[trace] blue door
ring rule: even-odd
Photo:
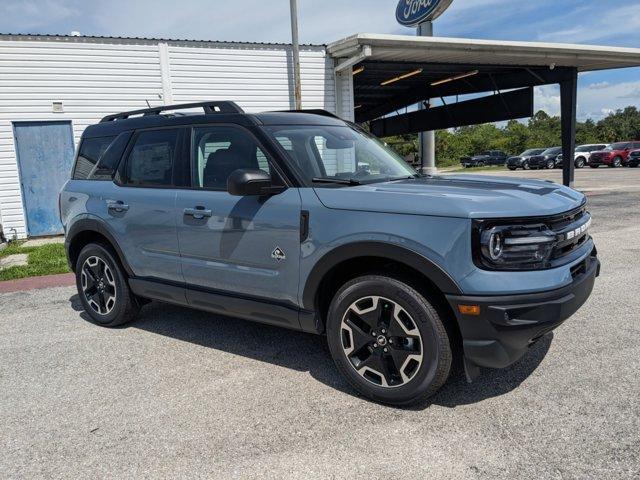
[[[58,194],[63,185],[70,177],[74,156],[73,134],[70,122],[44,121],[14,122],[14,135],[21,182],[21,187],[27,222],[27,232],[29,236],[42,236],[59,234],[63,232],[58,210]]]

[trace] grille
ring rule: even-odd
[[[568,255],[587,241],[589,237],[588,228],[590,224],[591,217],[584,207],[580,209],[566,214],[551,218],[545,223],[551,231],[556,234],[557,241],[552,252],[551,261],[558,260]]]

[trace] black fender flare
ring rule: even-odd
[[[110,229],[104,220],[91,216],[84,216],[73,221],[72,225],[66,233],[65,246],[69,260],[71,262],[69,253],[70,247],[76,237],[80,234],[87,232],[94,232],[99,234],[106,238],[114,249],[121,264],[129,276],[134,276],[133,271],[127,261],[119,245]],[[69,266],[74,270],[74,264]]]
[[[337,247],[324,255],[316,264],[308,276],[305,283],[302,296],[302,307],[312,311],[316,310],[316,294],[321,283],[326,274],[337,265],[344,261],[360,257],[380,257],[395,261],[408,267],[419,271],[432,281],[443,294],[452,294],[459,295],[463,293],[453,278],[438,265],[431,260],[416,252],[404,247],[384,242],[362,241],[347,244]]]

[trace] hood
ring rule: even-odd
[[[336,209],[401,214],[424,215],[467,218],[504,218],[542,216],[558,214],[578,207],[586,201],[584,195],[567,187],[540,180],[523,180],[476,175],[452,175],[405,180],[339,188],[316,188],[315,191],[321,202],[328,208]]]

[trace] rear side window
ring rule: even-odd
[[[74,170],[73,179],[78,180],[84,180],[89,179],[97,166],[100,159],[111,144],[117,138],[114,136],[108,136],[110,137],[90,138],[83,139],[80,146],[76,163]]]
[[[162,129],[164,130],[146,131],[141,132],[135,139],[127,160],[125,173],[126,183],[130,185],[145,186],[171,186],[173,182],[173,165],[176,154],[179,129]]]
[[[73,179],[80,180],[112,180],[113,176],[131,135],[129,131],[116,136],[94,138],[86,138],[82,140],[78,154],[76,165],[74,170]]]

